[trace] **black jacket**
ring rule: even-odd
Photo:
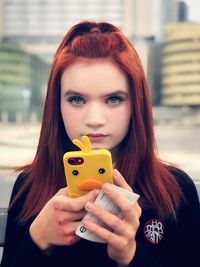
[[[136,237],[137,247],[135,256],[129,266],[134,267],[196,267],[200,265],[199,249],[200,239],[200,206],[196,188],[192,180],[183,172],[176,170],[174,173],[180,185],[183,194],[180,207],[177,211],[177,223],[169,219],[164,221],[160,220],[154,210],[143,209],[140,221],[140,226]],[[55,246],[49,255],[43,253],[32,241],[29,234],[29,228],[32,221],[30,221],[23,227],[18,224],[16,219],[25,201],[27,193],[15,204],[15,207],[8,213],[8,217],[4,251],[2,260],[1,267],[35,267],[42,266],[53,267],[68,266],[107,267],[118,266],[115,262],[108,257],[106,244],[96,243],[82,239],[74,245],[68,246]],[[14,186],[11,199],[15,196],[22,184],[25,178],[23,175],[19,175]]]

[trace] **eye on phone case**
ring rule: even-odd
[[[86,136],[82,136],[82,142],[74,138],[73,143],[81,149],[81,151],[66,152],[63,157],[64,167],[67,184],[70,197],[77,197],[83,195],[89,191],[95,189],[100,189],[104,183],[113,183],[112,176],[112,161],[111,154],[108,150],[104,149],[98,150],[91,150],[91,144],[89,138]]]

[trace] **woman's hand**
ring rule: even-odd
[[[67,196],[67,187],[58,191],[58,193],[51,198],[46,204],[30,226],[30,235],[33,241],[43,250],[47,249],[53,245],[70,245],[78,241],[80,239],[75,235],[75,231],[86,212],[85,209],[85,204],[89,201],[93,202],[98,194],[98,190],[94,190],[83,196],[75,198],[71,198]]]
[[[84,221],[83,223],[87,229],[93,232],[103,239],[107,241],[108,245],[107,249],[109,257],[116,261],[119,265],[123,266],[127,266],[131,261],[135,255],[136,247],[136,243],[135,238],[139,224],[139,220],[141,213],[141,209],[137,203],[132,204],[124,197],[120,193],[116,191],[107,184],[104,184],[102,189],[116,205],[120,208],[123,215],[121,219],[111,214],[106,212],[97,206],[93,203],[89,202],[86,205],[86,210],[90,212],[99,218],[113,230],[112,232],[106,229],[101,227],[94,223],[90,221]],[[117,170],[114,170],[113,175],[114,183],[119,186],[129,191],[133,191],[131,189],[122,176]]]

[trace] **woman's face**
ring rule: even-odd
[[[127,77],[116,64],[109,60],[101,59],[96,60],[88,59],[82,59],[77,61],[64,70],[61,80],[61,112],[67,134],[71,140],[75,138],[80,139],[82,135],[87,135],[90,139],[92,145],[92,149],[107,149],[111,151],[114,157],[117,150],[118,146],[124,138],[128,130],[131,113],[129,89]]]

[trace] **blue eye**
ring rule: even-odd
[[[105,101],[109,104],[111,104],[115,105],[120,103],[124,101],[125,99],[121,96],[111,96]]]
[[[72,104],[73,105],[78,105],[85,104],[85,102],[83,98],[79,96],[71,96],[68,100],[68,102]]]

